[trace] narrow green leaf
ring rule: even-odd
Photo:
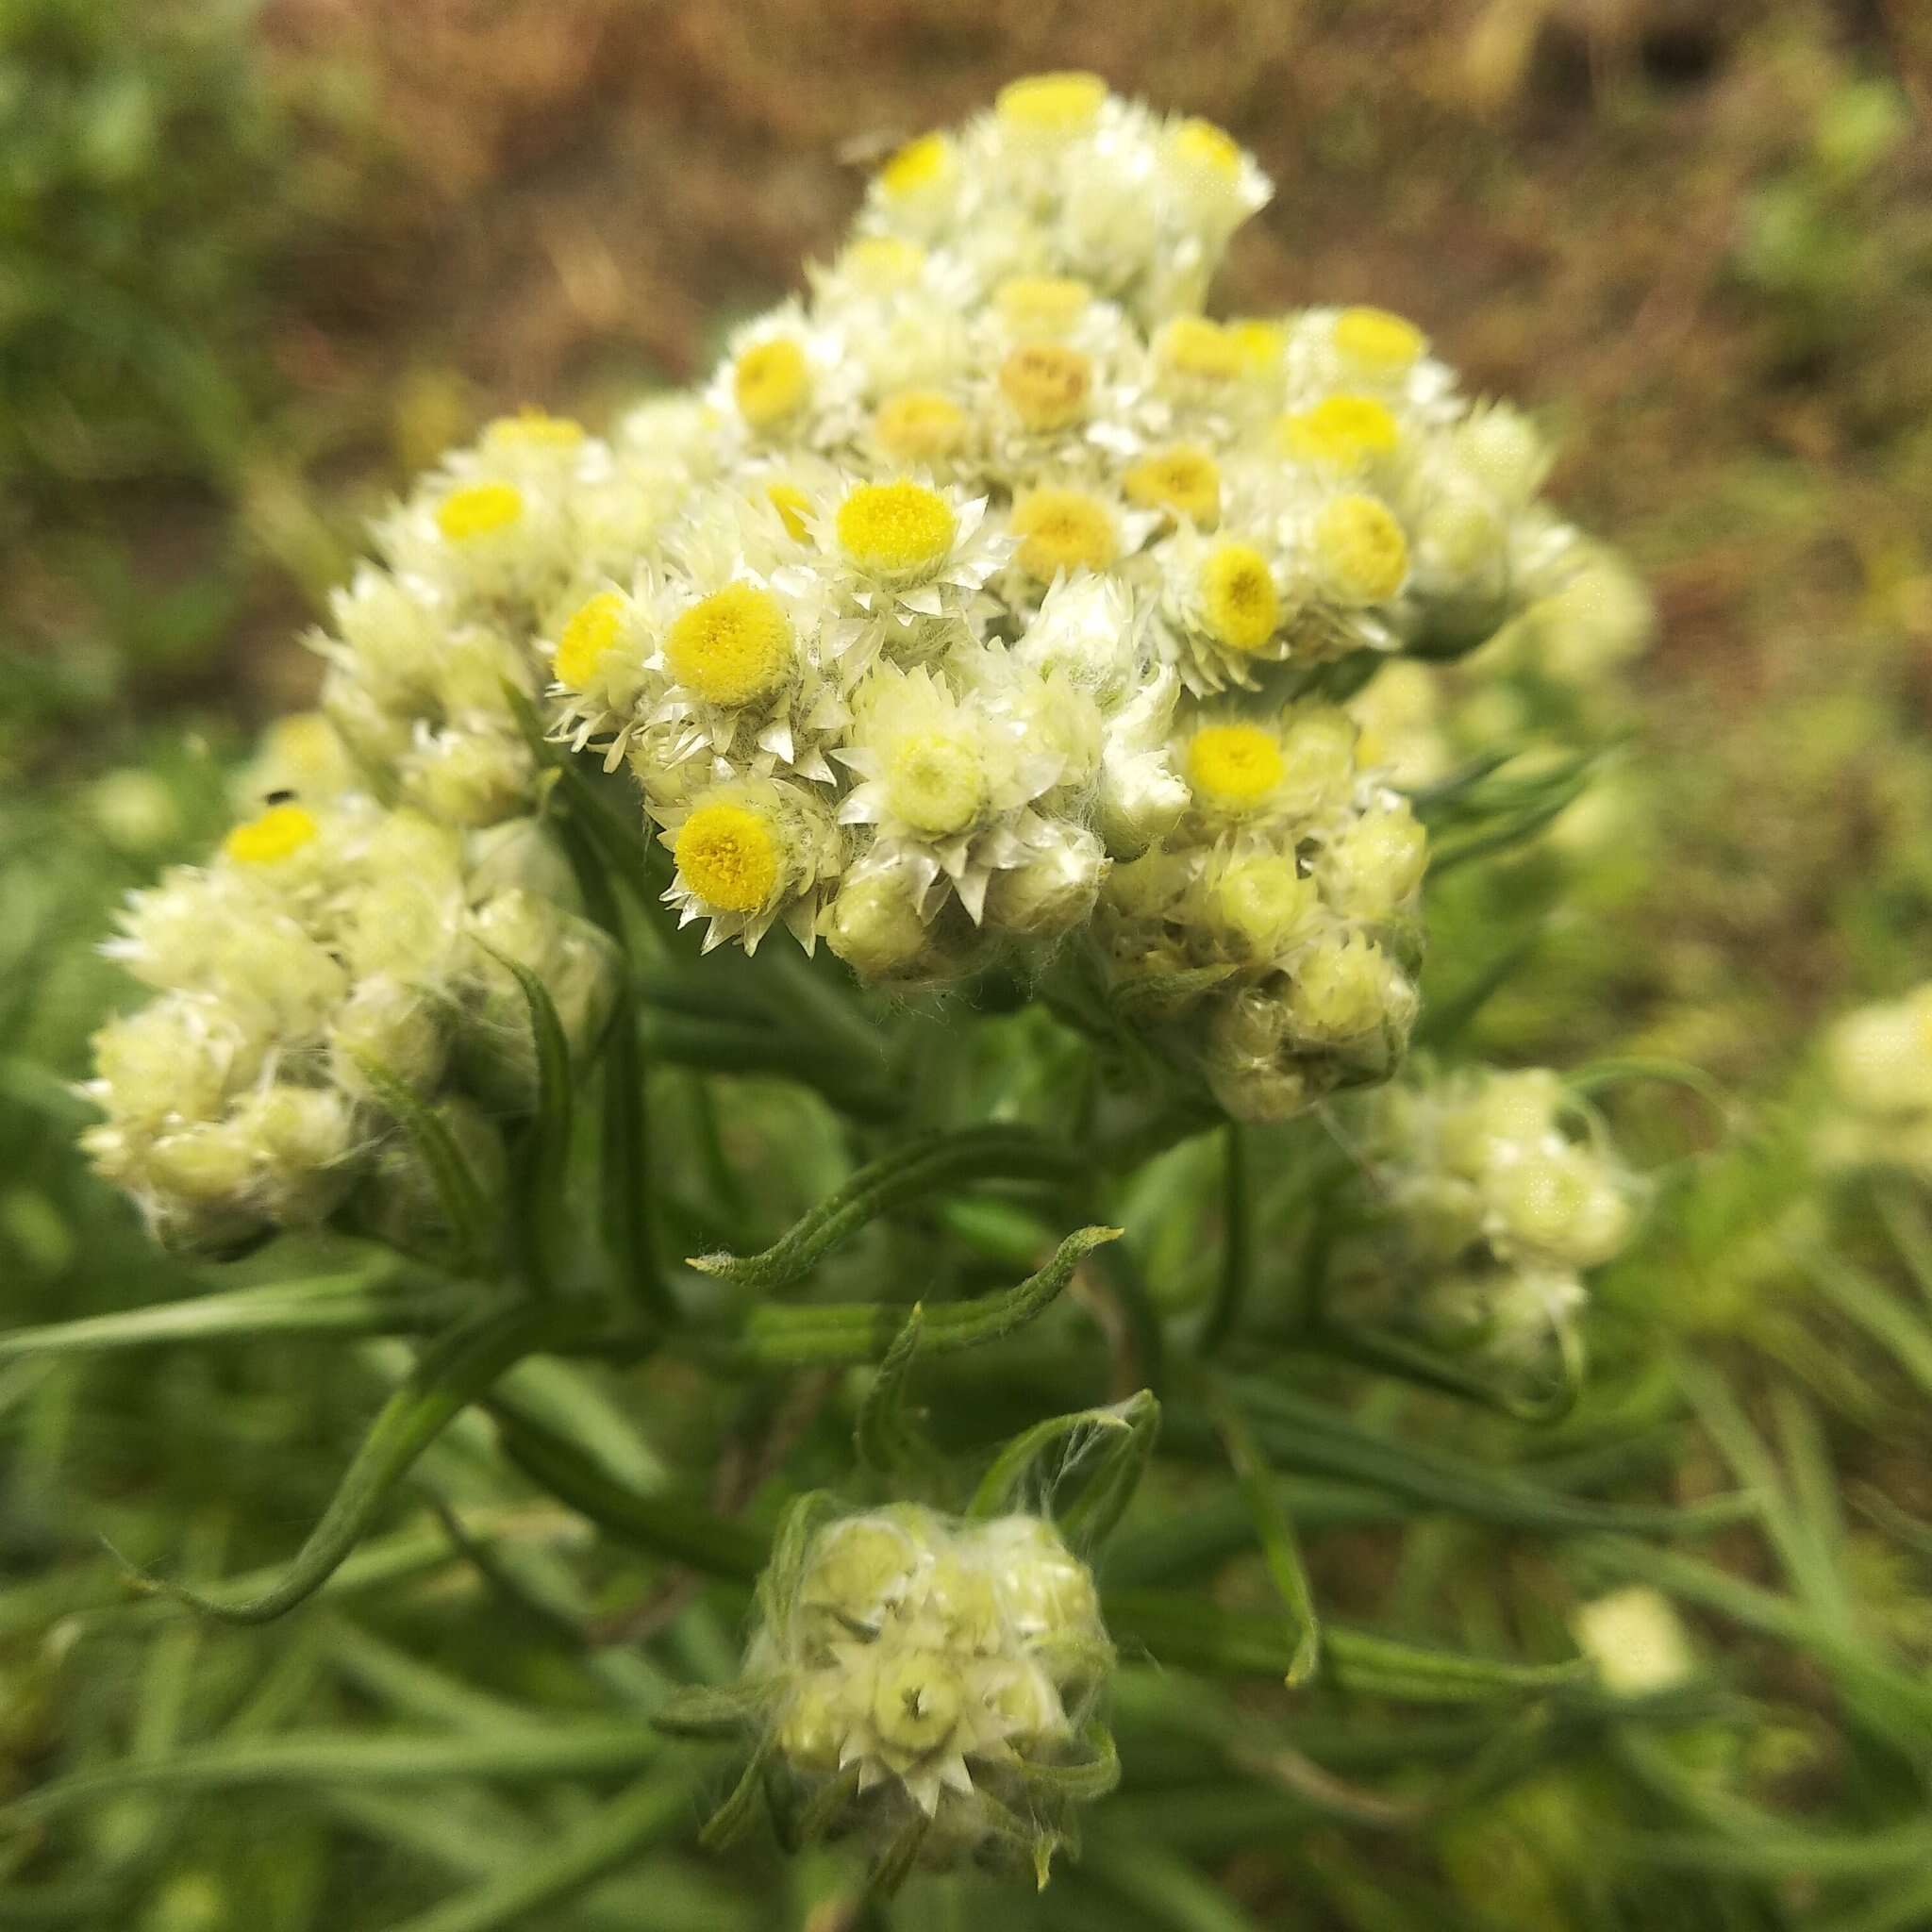
[[[765,1699],[757,1691],[739,1685],[723,1686],[687,1685],[679,1687],[651,1719],[656,1727],[669,1735],[698,1740],[716,1740],[737,1737],[757,1724],[765,1709]]]
[[[486,1314],[451,1332],[429,1349],[411,1378],[391,1397],[372,1427],[321,1521],[277,1582],[256,1596],[197,1593],[175,1585],[151,1584],[210,1614],[234,1623],[263,1623],[286,1613],[319,1589],[353,1550],[404,1474],[446,1425],[520,1358],[586,1326],[588,1314],[581,1307],[527,1305]]]
[[[1069,1156],[1028,1129],[991,1124],[950,1133],[921,1136],[858,1171],[845,1184],[808,1212],[772,1246],[754,1256],[713,1255],[692,1257],[689,1265],[758,1292],[768,1292],[802,1278],[822,1257],[882,1215],[925,1194],[973,1179],[1005,1177],[1020,1179],[1066,1178],[1078,1170]]]
[[[1924,1396],[1932,1397],[1932,1329],[1908,1302],[1863,1271],[1835,1256],[1819,1251],[1803,1257],[1802,1264],[1809,1279],[1835,1308],[1884,1348]]]
[[[508,1457],[531,1480],[615,1537],[672,1562],[688,1564],[707,1574],[752,1581],[765,1562],[767,1541],[757,1529],[721,1518],[690,1501],[665,1494],[643,1494],[611,1475],[575,1445],[527,1413],[501,1401],[491,1404]]]
[[[429,1174],[445,1221],[457,1241],[457,1268],[468,1272],[483,1272],[495,1250],[500,1224],[465,1154],[441,1115],[405,1084],[375,1061],[358,1057],[358,1067],[409,1141]]]
[[[710,1339],[707,1351],[720,1365],[746,1370],[846,1366],[882,1360],[903,1328],[904,1309],[893,1305],[860,1303],[791,1306],[764,1304],[753,1308],[738,1337]],[[922,1347],[930,1356],[994,1343],[1040,1315],[1062,1291],[1081,1259],[1094,1248],[1119,1238],[1119,1229],[1089,1226],[1067,1237],[1045,1266],[1011,1290],[960,1302],[927,1306],[923,1318]]]
[[[522,1153],[518,1190],[520,1200],[510,1219],[525,1243],[525,1263],[532,1289],[545,1291],[552,1276],[550,1241],[563,1211],[567,1186],[574,1083],[567,1040],[556,1008],[540,977],[527,966],[491,948],[491,955],[516,979],[527,1008],[537,1067],[537,1098]]]
[[[855,1451],[861,1465],[887,1478],[917,1469],[923,1460],[921,1444],[907,1417],[907,1390],[923,1337],[924,1307],[916,1302],[881,1364],[862,1404],[855,1433]]]
[[[1102,1541],[1124,1514],[1151,1455],[1160,1418],[1159,1403],[1145,1390],[1124,1402],[1047,1419],[1012,1438],[996,1455],[977,1487],[965,1513],[981,1520],[1012,1508],[1024,1491],[1024,1505],[1050,1514],[1068,1540],[1091,1548]]]
[[[1241,1124],[1230,1121],[1223,1130],[1224,1146],[1223,1202],[1222,1261],[1214,1297],[1198,1336],[1198,1351],[1205,1357],[1217,1353],[1238,1323],[1246,1304],[1255,1266],[1255,1231],[1246,1140]]]
[[[1025,1782],[1049,1791],[1066,1802],[1081,1803],[1094,1801],[1113,1790],[1120,1781],[1121,1768],[1116,1743],[1110,1731],[1103,1724],[1089,1724],[1080,1739],[1090,1754],[1084,1761],[1070,1763],[1035,1762],[1020,1757],[1015,1766]]]
[[[1214,1412],[1240,1493],[1251,1513],[1265,1563],[1287,1613],[1293,1654],[1284,1678],[1287,1688],[1297,1688],[1311,1678],[1321,1662],[1321,1624],[1298,1540],[1291,1519],[1283,1509],[1274,1477],[1235,1405],[1218,1401]]]
[[[765,1764],[773,1747],[768,1740],[753,1754],[730,1792],[704,1824],[697,1840],[701,1848],[712,1852],[725,1851],[742,1840],[755,1827],[763,1792]]]
[[[603,1230],[618,1279],[653,1321],[670,1324],[679,1313],[663,1276],[659,1259],[650,1162],[644,1067],[640,1047],[636,999],[627,983],[617,999],[603,1065],[603,1128],[599,1173]]]
[[[1506,1370],[1503,1380],[1475,1363],[1394,1333],[1360,1328],[1323,1315],[1302,1339],[1305,1344],[1355,1365],[1467,1401],[1519,1421],[1544,1424],[1558,1422],[1573,1411],[1585,1385],[1585,1361],[1581,1342],[1564,1329],[1558,1341],[1559,1375],[1541,1390],[1517,1385],[1518,1378]]]

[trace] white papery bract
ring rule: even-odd
[[[1861,1007],[1840,1017],[1826,1032],[1824,1054],[1832,1099],[1816,1135],[1817,1153],[1824,1165],[1836,1167],[1895,1167],[1932,1179],[1932,983],[1926,983],[1895,1000]]]

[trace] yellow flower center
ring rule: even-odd
[[[968,420],[965,410],[949,397],[932,391],[906,391],[890,397],[881,405],[874,417],[874,433],[879,444],[893,459],[914,461],[948,456],[958,450],[966,439]]]
[[[733,390],[738,408],[747,423],[756,429],[768,429],[794,414],[805,404],[809,385],[809,373],[803,347],[791,338],[779,337],[750,346],[739,356],[733,369]]]
[[[994,292],[995,307],[1006,325],[1018,333],[1052,336],[1065,332],[1077,321],[1091,301],[1091,290],[1087,282],[1070,276],[1013,276],[1002,282]]]
[[[1285,764],[1280,745],[1273,733],[1257,724],[1208,725],[1196,732],[1188,749],[1187,765],[1189,783],[1197,800],[1227,812],[1240,813],[1254,809],[1276,791],[1284,779]]]
[[[722,802],[697,807],[679,829],[674,849],[677,869],[693,894],[721,911],[747,913],[762,910],[773,900],[779,879],[779,847],[768,820],[742,805]]]
[[[1085,492],[1061,488],[1030,491],[1014,506],[1010,527],[1020,540],[1016,558],[1023,571],[1040,581],[1050,581],[1055,575],[1083,569],[1100,572],[1116,560],[1118,545],[1112,518],[1106,505]]]
[[[1220,508],[1220,470],[1210,454],[1191,446],[1177,446],[1144,458],[1125,472],[1123,485],[1129,500],[1143,507],[1162,510],[1202,525],[1210,525],[1218,519]]]
[[[572,419],[553,416],[538,408],[526,407],[514,415],[496,419],[487,425],[482,438],[485,446],[495,448],[535,448],[563,450],[575,447],[584,441],[587,433],[581,424]]]
[[[1174,128],[1172,138],[1173,154],[1183,166],[1232,179],[1239,170],[1242,153],[1239,144],[1223,127],[1206,118],[1191,117]]]
[[[908,576],[935,569],[945,558],[957,537],[957,519],[946,500],[929,488],[908,481],[857,487],[847,495],[837,514],[837,535],[841,547],[852,562],[863,571],[888,577]]]
[[[594,675],[602,658],[617,639],[624,613],[624,599],[616,591],[605,591],[592,596],[575,612],[562,629],[553,664],[556,679],[572,690],[584,691]]]
[[[876,291],[902,288],[917,278],[925,261],[925,251],[916,243],[895,237],[865,237],[852,242],[842,255],[842,264],[856,279]]]
[[[880,1668],[875,1680],[872,1719],[880,1739],[898,1751],[922,1757],[937,1750],[950,1736],[961,1717],[963,1699],[958,1672],[947,1653],[939,1651],[908,1651],[890,1659]]]
[[[1330,502],[1317,519],[1313,537],[1319,563],[1326,582],[1337,594],[1354,603],[1372,604],[1387,601],[1399,591],[1407,573],[1408,558],[1407,541],[1399,523],[1386,506],[1373,496],[1348,493]]]
[[[1338,469],[1355,469],[1373,458],[1391,453],[1399,443],[1400,430],[1395,417],[1379,399],[1357,394],[1330,394],[1307,409],[1283,417],[1279,425],[1279,441],[1284,453],[1296,459]]]
[[[672,624],[665,637],[664,657],[673,675],[680,683],[712,704],[728,707],[745,705],[774,694],[784,684],[793,658],[791,628],[782,608],[773,594],[746,584],[733,583],[683,611]]]
[[[435,519],[441,534],[449,541],[459,542],[494,533],[517,523],[525,508],[522,493],[508,483],[490,482],[462,487],[450,493],[438,508]]]
[[[1414,324],[1387,310],[1366,306],[1343,309],[1334,323],[1333,341],[1338,352],[1369,372],[1397,375],[1414,364],[1427,348],[1427,339]]]
[[[887,160],[877,176],[880,188],[889,198],[899,199],[909,197],[938,182],[948,170],[952,156],[952,144],[946,136],[938,132],[925,134],[903,145]]]
[[[979,815],[986,797],[986,776],[982,758],[972,742],[938,732],[909,734],[892,749],[886,775],[887,803],[893,815],[916,830],[930,836],[949,836],[967,829]]]
[[[289,858],[318,838],[320,826],[312,814],[299,805],[286,803],[273,806],[258,817],[235,825],[227,834],[221,848],[227,858],[242,865],[275,864]]]
[[[1280,599],[1266,558],[1251,545],[1228,541],[1215,547],[1203,567],[1202,593],[1206,628],[1225,647],[1251,655],[1264,648],[1280,623]]]
[[[796,484],[777,480],[768,485],[766,491],[767,499],[776,513],[788,536],[795,542],[805,542],[809,534],[810,499],[807,491]]]
[[[1204,317],[1186,315],[1174,318],[1161,329],[1154,346],[1158,363],[1171,374],[1213,382],[1232,381],[1243,372],[1240,348],[1221,325]]]
[[[1278,368],[1286,348],[1287,333],[1280,324],[1254,318],[1235,320],[1225,325],[1227,335],[1234,343],[1246,374],[1256,376],[1267,375]]]
[[[1091,73],[1073,71],[1044,74],[1017,80],[1003,88],[995,98],[995,112],[1002,125],[1013,132],[1067,136],[1082,133],[1094,124],[1108,92],[1104,79]]]
[[[1071,425],[1084,415],[1092,383],[1092,360],[1082,352],[1056,343],[1033,342],[1015,347],[1003,361],[997,377],[1001,393],[1025,428],[1037,431],[1048,431]]]

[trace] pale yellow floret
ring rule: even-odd
[[[514,415],[495,419],[486,426],[481,440],[485,447],[494,449],[515,448],[565,450],[582,444],[587,435],[584,426],[574,419],[553,416],[535,407],[526,407]]]
[[[1266,728],[1250,723],[1205,726],[1194,734],[1187,752],[1187,776],[1197,800],[1222,811],[1238,814],[1252,810],[1267,800],[1281,785],[1285,770],[1283,755],[1277,738]]]
[[[1001,125],[1012,132],[1063,136],[1082,134],[1093,125],[1107,96],[1107,85],[1101,77],[1089,72],[1071,71],[1042,74],[1019,79],[1003,88],[996,96],[995,112]]]
[[[1049,337],[1064,333],[1080,318],[1091,301],[1091,288],[1084,280],[1063,276],[1024,275],[1008,278],[994,291],[994,306],[1005,324],[1018,334]]]
[[[592,679],[602,659],[618,638],[625,604],[616,591],[604,591],[590,598],[570,617],[559,638],[553,667],[558,681],[573,691],[583,691]]]
[[[504,482],[488,482],[462,487],[451,492],[437,508],[435,520],[441,536],[453,542],[462,542],[503,530],[520,521],[525,508],[524,494],[513,486]]]
[[[1202,170],[1233,180],[1239,173],[1241,158],[1241,145],[1220,125],[1203,117],[1191,117],[1179,123],[1171,135],[1172,151],[1175,159],[1186,167]]]
[[[1232,382],[1243,373],[1241,350],[1223,326],[1202,316],[1181,315],[1165,324],[1155,339],[1154,351],[1158,366],[1171,375],[1210,383]]]
[[[344,768],[344,750],[340,736],[326,716],[318,710],[289,714],[272,723],[264,737],[263,758],[277,769],[307,782],[336,783]]]
[[[950,398],[934,391],[908,390],[888,397],[875,412],[873,428],[877,443],[890,457],[904,462],[920,462],[952,455],[965,443],[970,423],[964,409]]]
[[[1192,446],[1177,446],[1149,456],[1127,469],[1122,482],[1128,500],[1144,508],[1161,509],[1174,518],[1184,518],[1201,526],[1211,526],[1219,518],[1221,476],[1219,467],[1208,452]]]
[[[1337,352],[1365,370],[1383,375],[1399,375],[1409,368],[1425,353],[1427,339],[1421,329],[1405,318],[1375,307],[1358,306],[1343,309],[1335,321],[1332,340]]]
[[[741,413],[754,429],[773,428],[796,413],[806,404],[810,385],[809,371],[804,350],[798,342],[787,337],[775,337],[743,350],[733,368],[733,394]]]
[[[677,831],[674,852],[679,874],[694,896],[723,912],[748,913],[759,911],[771,903],[779,882],[780,848],[771,824],[758,813],[741,805],[722,802],[697,807]]]
[[[913,576],[935,569],[950,551],[958,532],[957,517],[945,499],[932,490],[908,480],[891,483],[860,485],[850,491],[839,508],[836,523],[838,540],[846,556],[861,570],[885,577]]]
[[[1286,350],[1287,331],[1281,324],[1257,318],[1245,318],[1233,320],[1224,326],[1241,358],[1244,373],[1257,376],[1269,375],[1279,367]]]
[[[962,832],[977,819],[985,803],[987,776],[983,758],[971,742],[938,731],[908,735],[893,747],[885,774],[886,802],[893,816],[927,836],[943,837]]]
[[[1093,376],[1091,358],[1079,350],[1053,342],[1029,342],[1014,348],[1002,362],[997,378],[1001,393],[1023,425],[1033,431],[1049,431],[1063,428],[1082,419],[1087,410]]]
[[[1217,545],[1208,556],[1201,573],[1201,604],[1206,629],[1223,646],[1249,655],[1260,651],[1274,635],[1280,622],[1280,599],[1266,558],[1252,545],[1228,541]]]
[[[794,483],[776,481],[767,485],[766,496],[789,537],[795,542],[806,542],[809,534],[808,519],[811,509],[811,499],[806,491]]]
[[[684,610],[670,625],[663,645],[666,665],[680,683],[710,703],[729,707],[745,705],[773,694],[786,682],[794,656],[791,628],[782,607],[771,593],[747,584],[733,583]]]
[[[1106,505],[1092,495],[1074,490],[1054,488],[1033,491],[1021,497],[1012,510],[1011,528],[1020,541],[1015,558],[1023,571],[1042,583],[1058,574],[1107,569],[1118,556],[1118,541],[1113,520]]]
[[[1284,454],[1295,459],[1337,469],[1356,469],[1370,459],[1394,452],[1400,440],[1400,428],[1393,414],[1376,398],[1354,394],[1334,394],[1301,411],[1281,418],[1277,436]]]
[[[946,135],[935,132],[921,136],[900,147],[884,164],[875,179],[887,198],[904,200],[939,182],[948,170],[953,155],[952,142]]]
[[[1401,589],[1408,569],[1407,544],[1400,525],[1385,504],[1371,496],[1355,493],[1339,496],[1324,507],[1316,522],[1314,535],[1316,556],[1324,579],[1336,593],[1356,604],[1374,604],[1389,600]]]
[[[235,825],[223,841],[222,853],[231,861],[246,865],[270,865],[281,862],[311,843],[319,835],[320,827],[314,815],[297,804],[285,803],[273,806],[255,819]]]
[[[874,236],[857,239],[840,255],[839,265],[870,290],[882,292],[905,287],[917,279],[926,260],[926,251],[916,243],[894,236]]]

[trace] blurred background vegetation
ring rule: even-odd
[[[1460,962],[1533,949],[1477,1023],[1480,1048],[1504,1060],[1675,1058],[1713,1076],[1720,1106],[1667,1088],[1632,1092],[1623,1124],[1663,1180],[1655,1234],[1607,1287],[1598,1344],[1640,1415],[1660,1334],[1708,1367],[1696,1429],[1663,1434],[1636,1486],[1680,1499],[1760,1480],[1783,1499],[1782,1530],[1718,1538],[1689,1574],[1596,1550],[1604,1581],[1641,1574],[1690,1607],[1701,1649],[1761,1704],[1742,1785],[1819,1822],[1820,1844],[1777,1842],[1718,1803],[1692,1870],[1738,1879],[1687,1908],[1667,1845],[1641,1885],[1607,1874],[1594,1825],[1698,1771],[1694,1751],[1544,1775],[1383,1871],[1330,1807],[1302,1812],[1292,1853],[1258,1827],[1204,1854],[1223,1888],[1149,1921],[1177,1925],[1817,1925],[1856,1932],[1932,1925],[1924,1864],[1872,1865],[1870,1832],[1894,1829],[1902,1741],[1857,1716],[1894,1679],[1932,1688],[1932,1327],[1887,1285],[1910,1272],[1873,1205],[1800,1187],[1810,1040],[1828,1013],[1926,977],[1932,876],[1932,16],[1912,0],[0,0],[0,1326],[140,1305],[179,1283],[69,1152],[87,1035],[120,991],[92,948],[122,891],[210,838],[239,747],[315,682],[298,636],[387,492],[489,416],[529,400],[598,422],[618,397],[700,373],[726,322],[791,289],[850,216],[860,161],[1036,68],[1092,66],[1121,90],[1221,121],[1261,156],[1278,196],[1238,244],[1222,300],[1234,310],[1354,299],[1412,313],[1470,382],[1536,408],[1559,444],[1556,495],[1634,558],[1660,602],[1662,643],[1638,670],[1611,777],[1535,851],[1438,895],[1438,953]],[[491,1693],[541,1690],[541,1649],[493,1648],[486,1617],[453,1626],[442,1676],[398,1674],[385,1639],[312,1619],[307,1639],[125,1619],[70,1663],[75,1614],[100,1600],[103,1533],[129,1556],[225,1572],[280,1554],[328,1496],[345,1430],[383,1376],[315,1378],[302,1357],[182,1351],[92,1365],[0,1360],[0,1798],[98,1750],[151,1756],[215,1727],[414,1717],[489,1726]],[[530,1845],[568,1815],[405,1790],[380,1827],[341,1789],[249,1807],[133,1796],[96,1809],[64,1885],[8,1892],[37,1846],[0,1839],[0,1921],[190,1932],[398,1924],[486,1841]],[[1445,1586],[1474,1635],[1533,1619],[1558,1593],[1539,1553],[1465,1525],[1421,1523],[1395,1557],[1345,1528],[1317,1551],[1336,1600],[1394,1615]],[[630,1924],[748,1924],[699,1875]],[[750,1091],[725,1123],[746,1165],[786,1133],[771,1097]],[[1185,1299],[1194,1229],[1174,1222],[1167,1293]],[[1519,1454],[1498,1425],[1453,1420],[1472,1454]],[[619,1923],[623,1898],[544,1919],[557,1926]]]

